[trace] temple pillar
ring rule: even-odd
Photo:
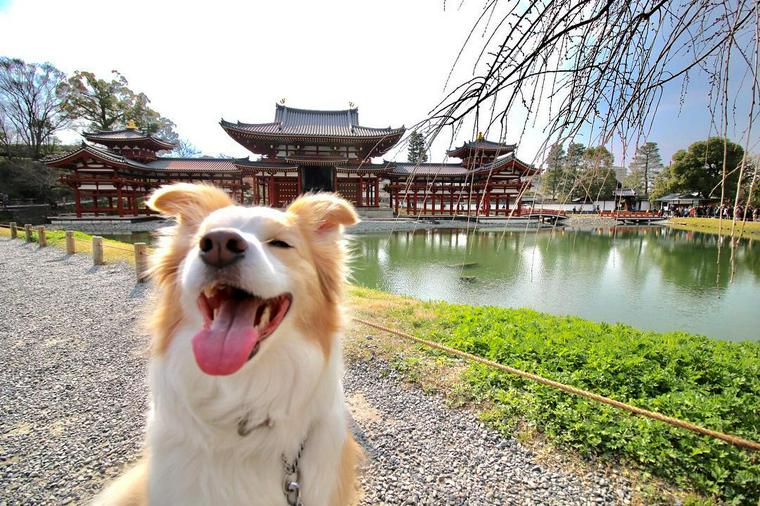
[[[119,216],[123,218],[124,212],[123,214],[122,192],[122,187],[121,183],[116,185],[117,189],[117,211]]]
[[[78,183],[75,183],[73,187],[74,192],[75,204],[75,212],[77,217],[80,218],[82,217],[82,213],[81,200],[80,192]]]

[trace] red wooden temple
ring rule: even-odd
[[[233,123],[221,120],[220,125],[230,137],[261,158],[256,160],[225,158],[180,158],[160,155],[174,148],[173,144],[140,131],[132,124],[121,130],[92,132],[83,134],[88,143],[69,153],[46,159],[46,165],[65,171],[60,180],[74,192],[76,216],[80,218],[105,215],[126,217],[147,214],[143,201],[152,190],[164,184],[180,181],[211,183],[223,188],[238,202],[284,207],[302,193],[310,191],[336,191],[360,209],[378,209],[381,205],[381,195],[385,190],[390,198],[389,206],[397,213],[443,215],[471,214],[506,215],[521,206],[521,197],[537,170],[514,157],[515,146],[478,139],[448,152],[448,156],[462,159],[460,163],[373,163],[371,159],[381,157],[398,142],[405,132],[405,128],[376,128],[360,126],[357,108],[342,110],[312,110],[292,108],[277,104],[273,121],[265,123]]]
[[[520,214],[523,194],[532,186],[531,177],[537,173],[537,169],[517,159],[514,152],[517,146],[487,141],[479,134],[478,139],[446,152],[450,157],[462,159],[460,163],[389,163],[392,169],[386,174],[390,182],[387,187],[391,197],[391,205],[397,216],[402,209],[410,215],[448,215],[473,214],[483,216]]]
[[[232,138],[253,153],[261,155],[260,160],[243,169],[245,177],[250,179],[254,203],[282,207],[302,193],[310,191],[337,191],[359,208],[377,208],[380,204],[381,181],[387,168],[385,164],[372,164],[372,158],[381,156],[397,143],[404,133],[404,128],[373,128],[359,125],[358,108],[343,110],[315,110],[291,108],[277,103],[273,122],[263,123],[233,123],[222,120],[219,124]]]
[[[141,202],[152,190],[164,184],[180,181],[193,182],[203,181],[214,184],[227,190],[233,198],[241,202],[243,195],[241,168],[250,162],[246,159],[159,157],[158,152],[173,149],[174,145],[138,130],[131,122],[126,129],[83,133],[84,138],[103,147],[83,142],[79,148],[71,152],[46,159],[45,163],[50,167],[66,170],[59,180],[71,188],[74,195],[76,216],[80,218],[94,216],[109,215],[122,217],[143,215],[149,213]]]

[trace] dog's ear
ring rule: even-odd
[[[288,207],[287,212],[294,215],[299,224],[320,235],[329,235],[341,231],[343,226],[349,226],[359,222],[358,216],[350,203],[333,193],[317,193],[302,196],[298,198]]]
[[[224,191],[211,185],[183,183],[177,183],[171,185],[163,186],[153,193],[147,203],[148,207],[164,215],[175,217],[180,224],[194,225],[199,223],[209,214],[215,210],[233,205],[233,201]]]

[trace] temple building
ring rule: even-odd
[[[446,152],[449,157],[462,159],[457,163],[399,163],[387,162],[390,168],[386,175],[390,182],[386,188],[390,194],[391,206],[397,216],[402,210],[411,215],[466,215],[477,214],[482,216],[501,215],[510,215],[521,210],[523,194],[532,186],[532,176],[538,173],[538,169],[515,158],[516,145],[486,141],[480,133],[478,139]]]
[[[132,122],[125,129],[84,133],[85,142],[73,152],[45,159],[46,165],[64,171],[60,181],[73,189],[76,217],[120,216],[125,217],[149,214],[143,202],[150,192],[161,185],[179,181],[212,183],[223,188],[240,203],[284,207],[302,193],[312,191],[336,191],[362,211],[370,212],[384,206],[388,212],[414,214],[452,215],[477,213],[486,216],[512,213],[521,206],[521,198],[537,169],[517,159],[514,152],[517,146],[485,140],[482,136],[446,153],[452,158],[459,158],[462,162],[441,164],[431,163],[412,164],[388,161],[373,163],[372,158],[380,158],[399,142],[405,131],[404,127],[375,128],[360,125],[357,107],[341,110],[314,110],[291,108],[277,103],[273,121],[263,123],[219,122],[222,129],[234,140],[259,157],[252,161],[248,158],[182,158],[163,156],[162,152],[171,151],[175,145],[137,129]]]
[[[379,207],[381,183],[387,165],[372,163],[372,157],[380,157],[398,142],[405,132],[405,128],[374,128],[359,125],[358,108],[342,110],[312,110],[292,108],[277,103],[273,122],[263,123],[233,123],[222,120],[220,124],[230,137],[261,158],[244,171],[251,180],[254,203],[282,207],[302,193],[310,191],[337,191],[357,207]]]
[[[118,216],[122,217],[143,215],[148,212],[142,202],[152,190],[170,182],[208,182],[224,188],[234,198],[241,202],[243,198],[243,185],[241,175],[241,167],[250,162],[246,159],[161,157],[158,152],[174,149],[174,145],[138,130],[132,121],[125,129],[84,133],[83,137],[94,144],[83,142],[79,148],[66,154],[47,158],[45,162],[47,166],[65,171],[60,181],[71,188],[74,195],[76,217]]]

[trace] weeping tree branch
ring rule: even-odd
[[[489,0],[483,7],[452,67],[447,86],[464,63],[465,51],[481,36],[482,45],[474,60],[471,75],[454,85],[430,113],[426,130],[432,138],[446,127],[460,128],[464,121],[472,121],[473,133],[498,128],[499,138],[505,138],[508,129],[517,128],[506,119],[526,110],[524,124],[510,135],[521,134],[529,124],[543,126],[546,140],[543,147],[570,139],[580,132],[592,132],[592,144],[604,145],[617,135],[624,144],[637,143],[647,136],[662,100],[665,85],[681,79],[680,106],[687,92],[690,77],[697,74],[705,76],[721,106],[712,110],[725,117],[729,69],[734,76],[745,66],[747,77],[737,84],[744,94],[758,95],[754,53],[747,50],[755,46],[759,8],[757,1],[695,0],[578,0],[542,0],[524,3]],[[717,131],[725,130],[729,118],[723,118]]]

